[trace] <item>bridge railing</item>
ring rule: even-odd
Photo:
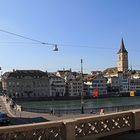
[[[26,140],[24,139],[31,140],[33,139],[38,140],[88,140],[97,139],[106,136],[125,132],[133,130],[140,130],[140,110],[136,110],[138,111],[129,111],[114,113],[111,114],[94,116],[92,115],[88,117],[84,117],[75,119],[69,119],[60,121],[56,121],[41,123],[30,124],[22,125],[10,126],[4,127],[0,127],[0,139],[5,140]]]
[[[76,139],[81,140],[83,140],[95,138],[99,138],[105,136],[111,135],[124,132],[129,131],[133,129],[133,113],[131,112],[127,112],[123,113],[116,113],[109,115],[103,115],[96,117],[89,117],[81,118],[76,120],[75,131],[75,133]]]
[[[66,140],[65,135],[66,134],[64,125],[62,121],[58,121],[56,122],[52,122],[42,123],[34,124],[18,125],[12,126],[0,127],[0,140]]]

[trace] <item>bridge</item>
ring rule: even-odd
[[[28,140],[32,139],[37,140],[88,140],[99,139],[104,137],[131,131],[136,131],[140,130],[140,110],[131,110],[129,111],[119,112],[108,114],[93,116],[92,114],[90,115],[92,116],[73,119],[66,119],[59,121],[44,122],[42,123],[29,124],[10,126],[6,126],[0,127],[0,139],[7,140],[23,140],[27,139]]]

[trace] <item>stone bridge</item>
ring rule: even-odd
[[[116,113],[110,113],[112,114],[94,116],[86,117],[82,118],[70,119],[59,121],[55,121],[43,123],[30,124],[0,127],[0,140],[51,140],[92,140],[101,138],[107,136],[121,133],[125,132],[134,131],[140,130],[140,110],[130,110],[132,111],[128,111]]]

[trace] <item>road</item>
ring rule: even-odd
[[[66,119],[70,119],[79,118],[91,115],[92,114],[81,114],[77,115],[69,114],[61,116],[58,116],[47,113],[37,113],[22,111],[16,111],[10,108],[10,106],[8,102],[7,104],[5,97],[1,96],[0,97],[0,106],[1,104],[0,111],[2,111],[7,112],[11,122],[10,125],[26,124],[33,123],[44,122],[53,121]]]

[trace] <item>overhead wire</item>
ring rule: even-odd
[[[60,44],[56,43],[58,44],[52,43],[50,43],[35,39],[28,37],[15,33],[11,32],[6,30],[0,29],[0,33],[1,32],[13,35],[14,36],[15,36],[26,39],[31,41],[33,42],[0,42],[2,44],[30,44],[35,45],[39,43],[39,44],[46,45],[53,45],[51,46],[57,45],[63,47],[75,47],[84,48],[99,49],[104,49],[117,51],[116,50],[115,48],[107,47],[99,47],[91,45],[80,45],[66,44]],[[140,51],[140,50],[130,50],[132,51],[136,51],[136,52]]]
[[[19,37],[29,40],[35,42],[42,44],[43,44],[46,45],[44,44],[49,45],[55,45],[53,43],[49,43],[38,40],[24,36],[19,34],[8,31],[1,29],[0,28],[0,32],[2,32],[13,35]]]
[[[48,45],[57,45],[54,43],[49,43],[35,39],[24,36],[16,33],[11,32],[6,30],[0,29],[0,32],[2,32],[16,36],[22,38],[35,42],[37,42],[35,43],[29,42],[0,42],[0,43],[5,44],[35,44],[36,46],[36,43],[41,43],[39,44]],[[77,47],[86,48],[101,49],[105,49],[116,50],[113,48],[99,47],[92,46],[86,45],[78,45],[64,44],[59,44],[57,43],[58,46],[60,46],[64,47],[62,46],[66,47],[64,46],[71,47]]]

